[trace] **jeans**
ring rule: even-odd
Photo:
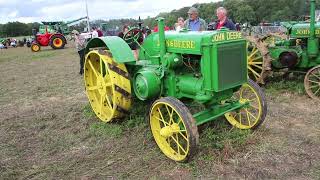
[[[84,67],[85,55],[85,49],[82,49],[78,51],[78,52],[80,59],[80,72],[78,72],[82,75],[84,71]]]

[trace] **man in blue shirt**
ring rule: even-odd
[[[197,8],[191,7],[188,12],[189,18],[183,23],[185,24],[185,28],[190,29],[192,31],[205,31],[207,26],[206,27],[206,22],[202,19],[198,17],[198,13],[199,15]]]

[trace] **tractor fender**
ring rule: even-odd
[[[95,48],[106,48],[110,51],[115,62],[120,63],[132,62],[136,61],[132,52],[128,44],[121,38],[117,36],[107,36],[105,37],[94,38],[92,39],[87,43],[85,50],[85,54],[86,54],[91,50]]]

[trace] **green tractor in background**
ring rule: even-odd
[[[319,49],[320,27],[320,23],[315,21],[315,0],[310,0],[310,21],[300,22],[287,22],[281,23],[287,30],[286,34],[275,34],[262,38],[258,38],[248,37],[248,66],[249,76],[256,81],[263,84],[265,79],[270,75],[272,71],[283,70],[285,69],[291,71],[299,71],[306,72],[304,83],[305,90],[310,97],[317,100],[320,100],[320,54]]]
[[[267,105],[264,93],[256,83],[248,79],[247,72],[247,43],[240,32],[223,29],[216,31],[193,32],[188,30],[176,31],[164,31],[164,19],[159,17],[158,22],[159,32],[150,34],[142,41],[141,23],[138,28],[131,28],[122,39],[116,36],[110,36],[95,38],[89,41],[86,48],[86,57],[84,69],[84,78],[86,93],[93,110],[100,120],[107,122],[121,118],[130,113],[132,101],[144,101],[147,107],[148,102],[153,102],[149,110],[148,119],[153,136],[161,151],[169,158],[175,161],[182,162],[187,161],[196,151],[199,141],[198,126],[217,119],[223,116],[233,126],[242,129],[255,129],[264,121],[267,111]],[[139,54],[137,60],[129,46],[135,43],[139,48]],[[190,104],[198,104],[199,108],[193,109]]]
[[[70,28],[69,28],[72,24],[87,18],[87,16],[85,17],[81,17],[81,18],[66,22],[61,21],[47,22],[42,22],[39,27],[39,33],[41,34],[45,34],[47,30],[47,32],[52,34],[55,33],[60,33],[64,35],[69,35],[71,32]]]

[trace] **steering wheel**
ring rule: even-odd
[[[129,31],[124,34],[123,39],[129,44],[136,42],[142,43],[141,42],[143,41],[143,37],[142,32],[139,28],[135,27],[131,28],[130,27]]]

